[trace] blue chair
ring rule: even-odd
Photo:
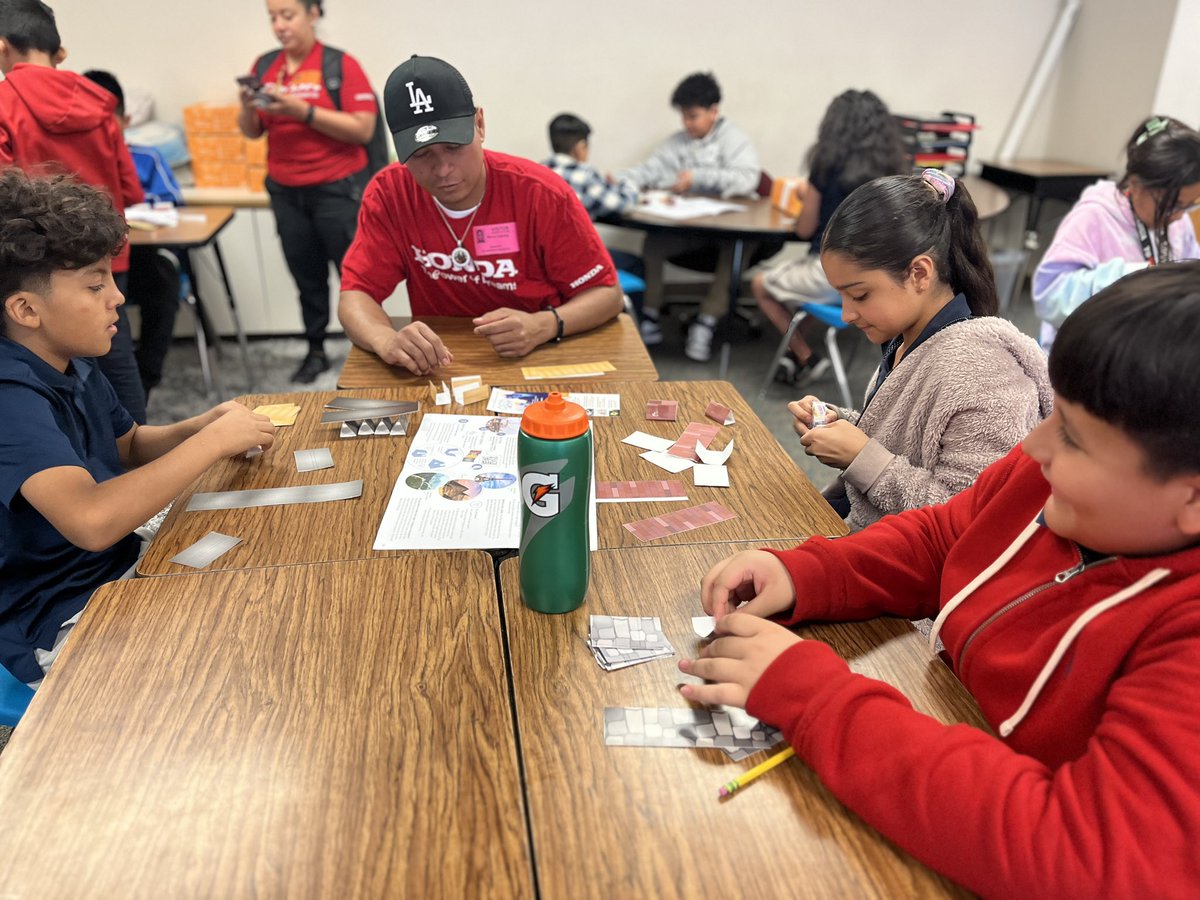
[[[848,326],[842,319],[841,303],[801,302],[789,325],[770,363],[763,383],[758,394],[759,398],[764,397],[768,388],[773,381],[776,368],[787,350],[791,339],[803,320],[810,317],[828,326],[825,335],[826,350],[835,374],[836,381],[840,390],[843,408],[851,409],[854,405],[845,370],[837,342],[837,333]]]
[[[11,727],[15,727],[21,718],[34,694],[33,690],[14,676],[4,667],[0,665],[0,725]]]

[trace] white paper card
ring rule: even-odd
[[[709,616],[697,616],[692,618],[692,626],[695,633],[698,637],[705,638],[709,637],[714,631],[716,622],[715,617]]]
[[[695,465],[692,460],[680,458],[664,452],[650,450],[640,454],[641,458],[669,472],[677,474]]]
[[[731,439],[728,443],[725,448],[719,451],[710,450],[706,448],[698,443],[695,449],[696,454],[701,462],[709,466],[723,466],[732,454],[734,447],[734,439]]]
[[[241,542],[240,538],[229,536],[213,531],[203,537],[170,559],[169,562],[175,563],[198,569],[206,567],[230,549]]]
[[[668,438],[661,438],[638,431],[635,431],[625,438],[622,442],[645,450],[663,452],[667,450],[676,442]]]
[[[728,469],[722,465],[695,464],[693,468],[694,485],[698,486],[719,487],[729,487]]]

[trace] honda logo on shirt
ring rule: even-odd
[[[433,107],[432,98],[427,95],[422,89],[418,87],[414,89],[414,82],[406,82],[410,97],[410,106],[415,114],[420,114],[426,112],[433,112]]]

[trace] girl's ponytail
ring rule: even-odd
[[[944,279],[956,293],[964,294],[974,316],[993,316],[997,314],[999,306],[994,274],[987,247],[980,230],[977,210],[971,197],[961,182],[957,182],[955,190],[946,202],[946,211],[949,218],[949,238],[944,261],[940,261],[945,267]]]
[[[927,177],[920,175],[891,176],[877,179],[857,188],[837,209],[824,231],[821,251],[842,253],[863,268],[883,270],[900,284],[907,276],[910,263],[917,255],[928,254],[936,261],[939,277],[957,293],[963,293],[974,315],[995,315],[999,307],[994,275],[979,227],[977,210],[964,184],[934,170]]]

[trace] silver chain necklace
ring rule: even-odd
[[[472,254],[462,245],[470,231],[474,219],[482,205],[486,190],[486,178],[483,193],[478,204],[472,212],[467,222],[466,228],[462,237],[458,237],[442,209],[441,205],[435,200],[435,206],[445,226],[456,244],[456,248],[451,252],[450,257],[456,267],[466,267],[473,262]]]

